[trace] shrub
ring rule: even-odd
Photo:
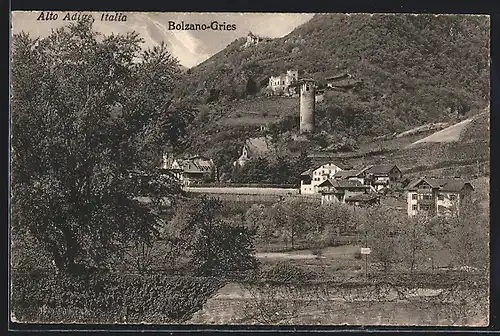
[[[361,251],[356,251],[354,254],[354,258],[359,260],[360,258],[361,260],[362,256]]]
[[[191,318],[194,313],[202,308],[204,303],[221,288],[224,284],[221,280],[209,277],[198,277],[170,276],[162,274],[145,275],[101,274],[89,274],[84,277],[80,277],[44,272],[12,273],[12,312],[17,321],[30,322],[53,322],[108,323],[119,322],[138,323],[142,322],[151,323],[168,323],[185,321]]]
[[[280,283],[291,283],[298,284],[306,282],[312,280],[316,278],[316,273],[305,268],[294,265],[287,262],[279,262],[279,263],[269,268],[265,268],[261,269],[259,276],[260,279],[267,282]]]

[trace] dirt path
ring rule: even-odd
[[[410,148],[422,143],[435,142],[445,143],[458,141],[462,132],[465,128],[473,119],[471,118],[462,121],[454,125],[432,134],[429,136],[419,140],[409,145],[407,148]]]

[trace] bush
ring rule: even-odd
[[[354,254],[354,258],[359,260],[360,258],[361,260],[362,256],[361,251],[356,251]]]
[[[84,277],[80,277],[44,272],[12,273],[12,312],[17,321],[27,322],[100,323],[124,322],[133,323],[166,323],[181,322],[190,319],[195,312],[202,309],[204,303],[221,288],[224,284],[221,280],[210,277],[196,277],[170,276],[162,274],[146,275],[100,274],[89,274]]]
[[[316,278],[316,273],[305,268],[294,265],[287,262],[279,262],[279,263],[269,268],[264,268],[260,270],[259,278],[263,281],[275,283],[287,283],[300,284],[312,280]]]

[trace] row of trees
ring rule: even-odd
[[[242,167],[235,167],[232,176],[232,181],[236,183],[252,183],[275,184],[287,184],[300,185],[300,174],[311,167],[311,161],[305,152],[303,152],[296,156],[279,156],[272,158],[258,157],[250,160]]]
[[[358,243],[372,248],[373,253],[370,257],[375,259],[383,272],[403,271],[412,273],[420,268],[434,267],[436,256],[448,256],[451,265],[458,267],[472,267],[476,269],[486,270],[488,263],[488,231],[489,223],[487,215],[482,213],[478,201],[465,205],[460,214],[450,217],[429,217],[419,216],[410,218],[403,212],[386,208],[382,206],[365,208],[355,208],[340,204],[329,204],[318,207],[307,203],[294,201],[285,201],[268,207],[254,205],[245,214],[245,224],[256,231],[257,237],[256,245],[261,246],[276,243],[293,248],[297,246],[313,248],[335,244],[335,238],[346,236],[355,236]]]

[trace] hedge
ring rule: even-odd
[[[44,272],[33,273],[12,273],[12,282],[11,305],[13,315],[16,321],[23,322],[54,323],[115,323],[119,322],[128,323],[177,323],[189,320],[194,313],[202,309],[205,302],[217,292],[225,283],[220,279],[209,277],[171,276],[162,274],[146,275],[120,274],[113,274],[87,275],[85,278]]]

